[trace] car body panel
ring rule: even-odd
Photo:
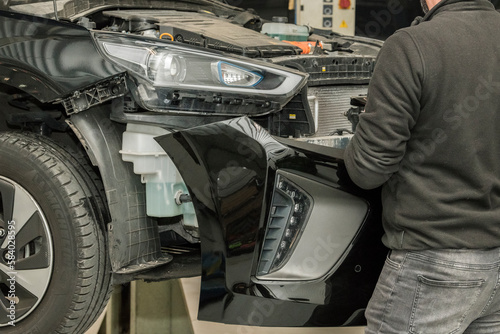
[[[119,8],[153,8],[172,9],[182,11],[203,11],[212,12],[223,15],[245,12],[243,9],[231,6],[218,1],[208,0],[191,0],[187,1],[171,0],[96,0],[67,0],[62,3],[58,2],[56,4],[58,18],[63,18],[68,20],[75,21],[81,17],[105,10]],[[12,1],[10,8],[15,11],[29,13],[34,13],[39,16],[55,18],[53,1],[30,2],[20,2]]]
[[[105,79],[123,72],[103,58],[96,49],[90,33],[87,29],[76,25],[19,13],[0,11],[2,19],[0,33],[0,80],[20,89],[30,94],[43,102],[52,101]]]
[[[339,186],[336,179],[336,163],[341,159],[341,155],[333,156],[289,147],[276,140],[258,125],[246,118],[240,118],[181,131],[158,139],[160,144],[170,156],[183,176],[193,200],[200,226],[202,253],[202,284],[199,319],[245,325],[276,326],[328,326],[359,325],[363,323],[363,310],[370,297],[386,252],[380,241],[381,229],[379,214],[378,195],[371,193],[352,193],[353,190]],[[257,275],[264,239],[266,233],[276,175],[280,173],[287,176],[302,187],[316,186],[313,199],[319,211],[312,210],[311,218],[319,218],[322,213],[335,215],[308,222],[295,251],[301,252],[308,243],[313,255],[297,260],[299,269],[317,269],[327,262],[330,269],[315,276],[298,277],[284,275],[284,279],[278,279],[274,276]],[[340,226],[351,223],[342,219],[353,219],[354,226],[342,232]],[[297,261],[292,255],[287,263]],[[316,145],[305,145],[309,150]],[[328,229],[328,218],[333,219]]]

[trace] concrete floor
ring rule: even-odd
[[[360,334],[364,334],[364,328],[360,327],[346,328],[267,328],[220,324],[202,321],[197,320],[198,303],[200,291],[200,277],[194,278],[181,279],[181,283],[192,324],[194,334],[280,334]]]
[[[153,283],[146,283],[142,281],[133,282],[130,287],[116,286],[106,312],[102,315],[101,319],[85,334],[117,334],[127,332],[127,334],[328,334],[364,334],[364,327],[342,328],[271,328],[221,324],[197,320],[198,305],[200,293],[200,277],[191,278]],[[123,303],[121,289],[130,289],[130,301]],[[130,324],[124,326],[120,323],[125,320]],[[129,305],[124,309],[122,305]]]

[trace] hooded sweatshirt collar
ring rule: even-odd
[[[412,25],[417,25],[421,23],[426,21],[430,21],[433,17],[444,11],[451,11],[474,10],[495,10],[495,8],[491,2],[487,0],[442,0],[436,5],[423,17],[418,17],[413,21]]]

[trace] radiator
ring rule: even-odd
[[[367,94],[368,85],[340,85],[338,86],[321,86],[308,88],[308,99],[316,126],[316,132],[313,137],[322,137],[330,135],[338,129],[343,129],[352,130],[352,125],[344,114],[351,108],[350,101],[351,97]]]

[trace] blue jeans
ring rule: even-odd
[[[406,251],[392,251],[387,258],[378,282],[365,314],[368,322],[365,334],[475,334],[500,334],[500,279],[499,275],[500,265],[500,248],[488,250],[446,250]]]

